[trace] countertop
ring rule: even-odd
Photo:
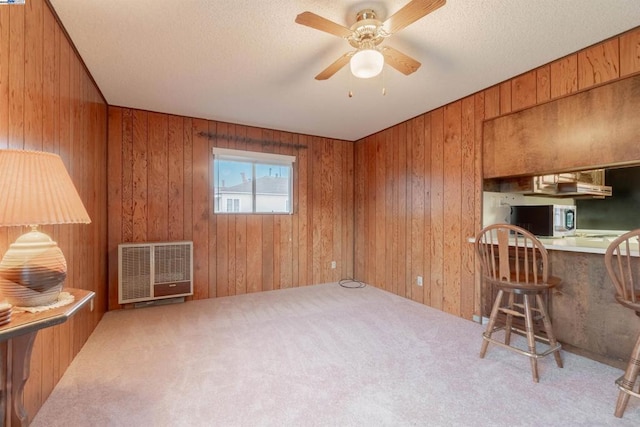
[[[625,233],[625,231],[611,230],[577,230],[576,235],[571,237],[549,238],[538,237],[547,250],[551,250],[588,253],[601,254],[605,254],[606,250],[610,243],[620,235]],[[632,244],[632,249],[639,249],[637,244]],[[636,252],[631,254],[639,257],[640,253]],[[471,237],[468,241],[474,242],[475,238]]]

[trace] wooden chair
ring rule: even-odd
[[[636,229],[620,236],[609,245],[605,254],[605,264],[608,274],[616,289],[616,300],[622,305],[635,311],[636,315],[640,316],[640,262],[638,245],[640,244],[640,229]],[[640,383],[638,379],[640,371],[640,334],[632,352],[625,373],[616,382],[620,390],[615,411],[615,417],[622,417],[627,405],[630,395],[640,399]],[[635,384],[639,386],[634,389]]]
[[[483,340],[480,357],[484,357],[490,342],[529,357],[534,383],[539,381],[537,359],[553,353],[558,367],[563,368],[560,352],[561,347],[554,335],[543,297],[545,293],[561,281],[557,278],[548,275],[548,256],[547,251],[538,239],[528,231],[516,226],[507,224],[495,224],[487,227],[480,231],[475,240],[475,247],[480,263],[484,282],[498,290],[491,312],[487,328],[483,335]],[[524,331],[527,341],[527,350],[511,344],[511,333],[518,330],[513,323],[514,317],[524,319]],[[540,327],[537,334],[534,320],[542,320],[546,338],[540,335]],[[492,337],[493,333],[504,329],[505,333],[504,343]],[[536,340],[540,340],[548,344],[548,348],[543,351],[536,350]],[[506,316],[504,325],[496,326],[500,312]],[[508,297],[506,303],[502,299]]]

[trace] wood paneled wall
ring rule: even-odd
[[[358,279],[422,303],[465,318],[480,314],[480,287],[475,275],[475,263],[472,245],[468,241],[481,227],[482,161],[508,161],[508,157],[482,160],[482,124],[484,120],[527,108],[601,84],[640,72],[640,27],[628,32],[513,78],[507,81],[358,141],[355,156],[355,274]],[[416,283],[417,275],[425,279],[421,288]],[[640,161],[630,157],[627,161]]]
[[[92,221],[90,225],[69,225],[42,227],[59,245],[65,255],[68,266],[68,276],[64,286],[91,290],[96,293],[93,312],[88,306],[65,324],[39,331],[33,350],[30,378],[25,387],[25,406],[32,417],[37,412],[99,321],[107,307],[106,279],[107,275],[106,160],[107,109],[104,101],[45,0],[28,0],[25,5],[0,5],[0,149],[22,149],[39,150],[58,153],[62,158],[78,190]],[[0,253],[4,254],[10,244],[26,230],[18,227],[0,228]]]
[[[194,242],[194,299],[211,298],[335,281],[353,275],[353,209],[354,144],[349,142],[118,107],[109,107],[109,308],[118,308],[117,279],[117,248],[119,243],[155,241],[190,240]],[[212,147],[223,147],[295,155],[294,178],[294,215],[214,215],[212,193]],[[337,261],[337,269],[331,269],[331,261]]]

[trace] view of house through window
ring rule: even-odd
[[[214,213],[292,213],[293,164],[295,160],[293,156],[219,148],[213,148],[214,162]]]

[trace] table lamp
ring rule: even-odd
[[[0,226],[30,226],[31,230],[21,236],[11,245],[0,263],[0,294],[12,305],[29,307],[47,305],[56,302],[67,273],[66,261],[62,252],[55,242],[46,234],[38,230],[38,225],[51,224],[90,223],[90,218],[68,173],[60,157],[56,154],[43,152],[14,150],[0,150]]]

